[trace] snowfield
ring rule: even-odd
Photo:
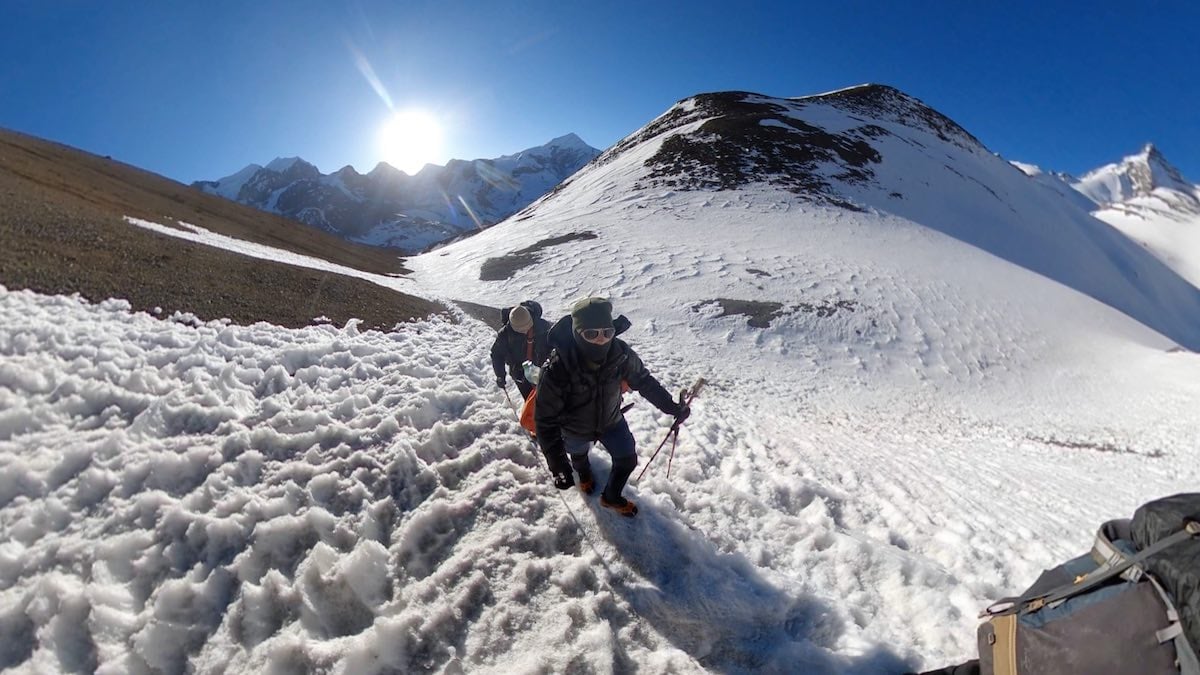
[[[0,659],[17,672],[294,672],[568,672],[897,672],[970,653],[975,613],[991,599],[1033,578],[1041,567],[1083,548],[1098,520],[1129,513],[1141,500],[1195,486],[1195,355],[1134,348],[1123,354],[1144,383],[1120,380],[1120,371],[1071,378],[1072,397],[1049,394],[1030,378],[1029,402],[999,400],[985,417],[915,394],[910,405],[851,406],[859,392],[786,391],[785,384],[735,380],[745,363],[717,370],[685,431],[668,480],[661,456],[631,493],[643,508],[633,522],[600,512],[594,499],[555,491],[486,366],[492,331],[474,321],[417,323],[388,334],[325,326],[299,330],[179,322],[130,313],[120,300],[92,306],[78,299],[0,292],[0,397],[0,630],[7,636]],[[660,439],[669,421],[642,402],[629,415],[644,456]],[[673,385],[686,375],[669,366],[658,374]],[[1080,397],[1081,418],[1061,405]]]
[[[119,299],[97,304],[0,288],[0,633],[0,668],[18,672],[183,673],[903,673],[973,657],[977,612],[999,597],[1023,589],[1045,568],[1086,550],[1097,526],[1159,496],[1195,489],[1199,481],[1200,292],[1144,250],[998,158],[883,119],[887,130],[878,188],[846,189],[861,211],[822,205],[761,185],[726,191],[685,192],[638,184],[662,138],[652,138],[590,168],[525,213],[475,236],[410,260],[412,279],[360,276],[430,298],[507,306],[532,297],[556,320],[578,296],[605,294],[634,324],[625,337],[669,391],[708,378],[668,469],[665,451],[626,492],[641,508],[632,521],[599,509],[597,498],[557,490],[492,375],[487,353],[495,332],[467,315],[400,325],[388,333],[325,325],[295,330],[134,313]],[[644,465],[672,422],[637,397],[628,416]],[[845,121],[815,105],[806,119],[832,129]],[[481,281],[483,268],[507,257],[508,277]],[[234,247],[197,230],[160,229],[169,234]],[[749,326],[744,309],[770,317],[768,327]],[[609,464],[602,449],[592,454],[601,481]],[[884,208],[894,191],[913,196],[892,210]]]

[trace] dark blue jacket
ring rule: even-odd
[[[572,334],[572,321],[569,315],[556,322],[550,333],[551,355],[542,373],[538,388],[535,416],[538,442],[547,456],[565,453],[562,438],[564,433],[574,437],[596,439],[623,418],[621,410],[622,381],[664,412],[676,416],[679,411],[679,405],[644,365],[634,350],[624,341],[614,337],[605,362],[593,369],[583,362]],[[623,315],[613,322],[619,336],[631,326]]]

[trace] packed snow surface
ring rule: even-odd
[[[992,599],[1031,581],[1040,568],[1081,550],[1100,520],[1127,515],[1139,502],[1196,485],[1197,358],[1096,302],[1031,275],[1012,274],[1008,286],[1038,299],[1037,308],[975,304],[1008,264],[980,256],[950,284],[937,268],[901,287],[883,263],[896,240],[858,248],[862,267],[850,270],[811,253],[795,260],[769,243],[741,253],[703,254],[685,248],[633,256],[617,245],[570,285],[566,273],[478,298],[496,303],[537,293],[554,315],[567,297],[636,269],[627,290],[605,287],[636,324],[628,339],[669,388],[710,378],[667,474],[663,456],[628,493],[642,508],[632,522],[599,510],[594,499],[556,491],[490,375],[486,352],[494,332],[473,320],[409,323],[388,334],[327,326],[296,330],[152,318],[116,301],[93,305],[71,298],[0,292],[0,527],[0,628],[7,636],[0,663],[21,672],[90,669],[102,672],[247,672],[327,669],[337,672],[705,672],[893,672],[970,655],[976,612]],[[749,328],[743,318],[656,299],[646,289],[675,279],[712,293],[756,286],[783,294],[793,285],[818,305],[854,288],[855,310],[823,315],[798,311],[770,329]],[[628,415],[645,460],[670,421],[641,401]],[[935,300],[936,323],[909,305],[920,296]],[[813,276],[801,283],[786,270],[803,268]],[[901,228],[900,241],[928,237]]]
[[[534,297],[557,319],[580,295],[603,294],[634,322],[625,338],[671,391],[708,378],[672,459],[664,451],[626,494],[641,507],[636,519],[622,519],[575,490],[558,492],[492,376],[487,354],[495,331],[466,316],[404,324],[387,333],[324,325],[297,330],[133,313],[122,300],[99,303],[0,288],[0,639],[0,668],[15,672],[648,673],[897,673],[969,658],[979,609],[1031,582],[1041,569],[1086,550],[1096,527],[1154,497],[1194,489],[1200,479],[1200,356],[1178,343],[1193,339],[1191,288],[1129,241],[1092,233],[1098,223],[1043,188],[997,158],[949,157],[945,175],[883,165],[880,181],[932,182],[944,205],[912,197],[886,211],[890,192],[857,194],[864,211],[819,206],[767,189],[695,193],[624,189],[654,146],[649,144],[577,178],[534,212],[413,260],[411,281],[360,274],[379,284],[501,307]],[[645,466],[672,420],[634,396],[628,418]],[[504,280],[480,280],[486,262],[530,247]],[[194,228],[160,230],[231,249],[238,244]],[[598,448],[592,461],[603,481],[609,460]],[[749,326],[745,310],[770,320],[766,327]],[[1056,221],[1025,222],[1047,208]],[[569,232],[595,235],[546,244]]]

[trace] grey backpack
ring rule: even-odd
[[[1044,572],[1030,588],[1017,597],[1003,599],[985,610],[978,634],[981,674],[986,675],[1148,675],[1167,674],[1200,675],[1200,665],[1195,647],[1200,646],[1200,493],[1176,495],[1145,504],[1136,511],[1132,520],[1112,520],[1101,526],[1090,552]]]

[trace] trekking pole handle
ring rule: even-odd
[[[678,401],[681,407],[686,406],[690,406],[691,402],[696,398],[700,391],[707,382],[705,378],[701,377],[694,384],[689,391],[687,388],[681,389]],[[681,423],[677,418],[671,428],[677,431]]]

